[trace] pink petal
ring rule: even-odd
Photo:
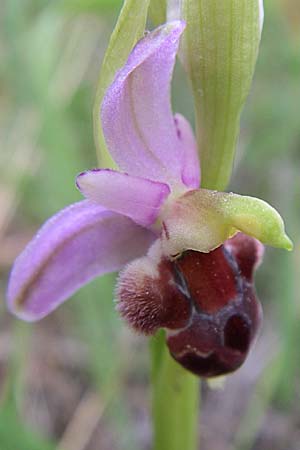
[[[174,21],[160,27],[150,33],[135,46],[124,68],[119,71],[113,83],[108,90],[102,104],[102,125],[107,144],[113,158],[121,170],[130,174],[172,184],[181,182],[183,155],[182,143],[177,134],[170,102],[170,84],[180,36],[184,28],[184,22]]]
[[[88,201],[82,201],[66,208],[46,222],[40,230],[17,259],[12,270],[7,293],[9,310],[24,320],[33,321],[42,318],[53,310],[83,285],[93,278],[104,273],[118,270],[129,261],[146,253],[154,238],[151,232],[137,225],[129,219],[118,214],[105,210],[102,206],[96,205]]]
[[[87,198],[100,204],[110,210],[127,216],[137,223],[143,226],[148,226],[154,223],[159,214],[160,208],[170,193],[170,189],[168,185],[143,178],[130,176],[126,174],[107,169],[96,169],[81,173],[77,178],[77,185],[80,190]]]
[[[177,136],[182,143],[183,153],[182,176],[182,180],[185,185],[191,188],[200,188],[200,163],[198,155],[197,143],[193,132],[192,128],[187,120],[180,114],[175,114],[174,120],[177,132]]]

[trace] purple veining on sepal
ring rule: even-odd
[[[107,210],[86,200],[69,206],[46,222],[15,262],[10,277],[7,295],[9,309],[21,318],[30,321],[38,320],[48,314],[83,285],[93,278],[104,273],[118,270],[129,261],[144,254],[153,241],[155,237],[151,232],[137,225],[128,218]]]

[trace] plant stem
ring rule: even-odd
[[[197,443],[198,437],[199,389],[199,379],[181,367],[170,355],[165,342],[164,332],[160,331],[151,341],[152,365],[152,400],[153,428],[154,432],[153,441],[153,450],[194,450],[198,449]]]

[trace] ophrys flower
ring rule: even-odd
[[[254,238],[230,238],[240,231],[271,245],[290,248],[291,244],[284,232],[283,222],[278,213],[263,201],[249,197],[200,189],[200,167],[195,139],[191,127],[182,115],[173,115],[170,103],[170,84],[180,36],[184,28],[184,22],[173,21],[146,35],[134,48],[125,66],[118,72],[103,101],[101,114],[104,133],[109,150],[121,172],[109,169],[95,169],[81,173],[77,179],[77,186],[87,199],[72,205],[61,211],[44,225],[16,261],[11,274],[8,290],[8,304],[11,311],[24,320],[33,321],[44,317],[91,279],[107,272],[123,270],[118,286],[119,308],[123,316],[138,330],[149,334],[161,327],[173,330],[167,339],[174,356],[188,368],[203,375],[212,375],[217,371],[197,370],[182,361],[185,350],[175,345],[175,330],[188,329],[196,316],[195,310],[203,312],[202,329],[207,321],[216,330],[216,313],[223,308],[233,308],[240,319],[232,319],[229,311],[221,328],[215,332],[218,339],[212,340],[207,355],[214,353],[214,346],[227,346],[224,331],[230,319],[232,323],[228,334],[231,344],[242,333],[245,345],[232,349],[240,354],[237,363],[225,366],[218,373],[233,370],[243,361],[254,338],[260,315],[252,287],[252,273],[261,253],[260,245]],[[189,280],[191,267],[201,267],[198,290],[202,290],[201,299],[191,292],[194,283]],[[213,276],[219,280],[217,289],[210,276],[204,275],[209,264],[219,267]],[[190,348],[205,356],[205,350],[197,348],[188,337]],[[155,287],[159,286],[159,295],[152,295]],[[236,311],[241,307],[244,311],[244,317]],[[202,327],[198,317],[197,331]],[[250,303],[248,310],[243,306]]]

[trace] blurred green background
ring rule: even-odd
[[[121,0],[2,0],[0,6],[0,294],[0,450],[147,450],[151,442],[149,368],[146,339],[132,334],[121,322],[114,310],[113,297],[114,275],[91,282],[51,316],[34,325],[25,324],[10,316],[5,310],[5,292],[8,274],[14,259],[44,220],[64,206],[81,198],[74,185],[74,178],[79,171],[96,166],[96,160],[92,126],[92,109],[97,78],[104,51],[121,5]],[[223,390],[212,390],[205,382],[202,386],[202,411],[199,425],[202,450],[300,450],[300,304],[298,300],[300,289],[300,217],[300,5],[298,0],[267,0],[265,4],[265,24],[258,63],[252,90],[243,114],[241,132],[231,189],[239,193],[261,197],[276,207],[282,214],[295,244],[294,253],[268,249],[264,264],[257,275],[257,290],[263,304],[265,317],[264,326],[255,348],[244,367],[228,379]],[[173,89],[174,109],[183,113],[192,121],[192,101],[182,69],[177,66]]]

